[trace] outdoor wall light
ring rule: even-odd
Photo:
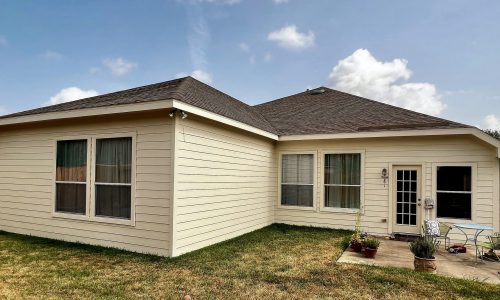
[[[386,185],[388,177],[389,178],[388,174],[388,170],[385,168],[382,169],[381,177],[383,178],[384,182],[384,188]]]

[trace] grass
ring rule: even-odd
[[[7,233],[0,233],[0,298],[101,298],[106,299],[129,298],[181,299],[182,292],[188,289],[195,299],[343,299],[499,299],[500,287],[479,282],[417,273],[412,270],[343,264],[337,264],[336,259],[342,254],[342,239],[352,233],[343,231],[281,225],[273,225],[232,240],[172,259],[132,253],[118,250],[62,242]]]

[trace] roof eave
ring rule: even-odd
[[[432,136],[455,135],[470,135],[474,136],[496,148],[496,154],[500,159],[500,141],[492,137],[475,127],[469,127],[465,128],[434,129],[417,130],[419,129],[409,130],[399,130],[367,132],[346,133],[330,134],[318,134],[296,135],[280,136],[278,141],[289,141],[312,140],[339,139],[373,138],[386,137],[397,137],[420,136]]]
[[[145,111],[164,109],[169,109],[173,107],[173,100],[160,100],[151,102],[127,104],[107,106],[92,108],[85,108],[66,111],[52,112],[14,117],[4,118],[6,119],[0,119],[0,126],[21,124],[65,119],[96,116]]]

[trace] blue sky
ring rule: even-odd
[[[500,129],[500,12],[500,1],[381,1],[273,0],[71,1],[0,1],[0,113],[12,112],[167,80],[190,74],[249,104],[255,104],[302,91],[308,88],[324,85],[392,104],[478,126]]]

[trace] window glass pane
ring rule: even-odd
[[[292,183],[309,184],[313,184],[314,180],[314,154],[287,154],[282,156],[282,183]]]
[[[132,151],[132,138],[114,138],[112,139],[98,139],[96,146],[96,176],[95,178],[96,182],[105,183],[131,183],[131,173]]]
[[[356,185],[360,185],[361,154],[326,154],[325,157],[325,184],[335,184]]]
[[[86,214],[86,184],[78,184],[56,183],[56,212],[62,212],[80,214]]]
[[[442,191],[471,191],[471,167],[455,166],[443,166],[437,168],[437,190]]]
[[[86,174],[87,166],[87,140],[72,140],[70,141],[58,141],[57,144],[56,181],[86,182],[87,178]]]
[[[325,186],[325,207],[348,208],[360,208],[360,187],[344,186]]]
[[[457,218],[462,219],[471,219],[471,194],[444,193],[437,192],[437,217]]]
[[[131,211],[131,186],[120,186],[100,185],[96,185],[96,189],[95,193],[96,199],[96,215],[101,216],[121,218],[130,219]]]
[[[284,205],[298,206],[302,206],[313,207],[313,185],[300,186],[302,185],[282,185],[281,190],[281,204]]]

